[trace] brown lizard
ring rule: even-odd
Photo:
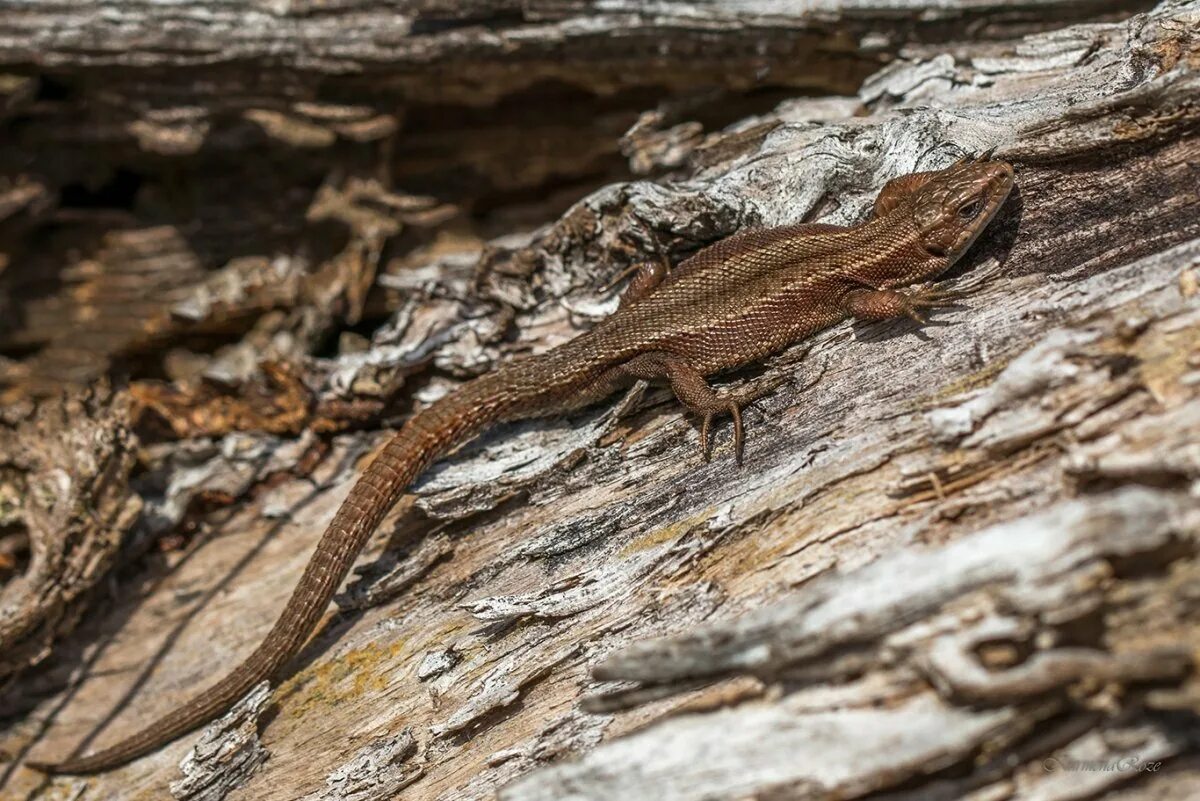
[[[909,174],[889,182],[878,196],[869,220],[855,227],[803,224],[739,232],[701,251],[668,272],[662,264],[645,265],[631,279],[617,311],[588,332],[544,354],[513,361],[466,384],[412,417],[368,466],[334,516],[277,622],[257,649],[227,676],[174,712],[140,732],[97,753],[56,763],[27,763],[51,773],[88,773],[108,769],[154,750],[219,715],[260,682],[273,676],[295,655],[313,631],[333,595],[374,529],[411,483],[432,461],[493,423],[563,412],[596,402],[636,379],[666,379],[684,406],[702,417],[701,450],[707,459],[710,424],[715,414],[728,412],[733,416],[736,458],[740,464],[744,437],[740,409],[746,397],[716,393],[704,377],[756,361],[847,318],[883,320],[907,315],[923,324],[922,309],[946,305],[954,294],[922,286],[907,292],[901,289],[932,280],[960,258],[1001,207],[1014,183],[1012,167],[988,154],[965,158],[944,170]]]

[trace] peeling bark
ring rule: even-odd
[[[257,686],[226,714],[206,728],[202,735],[180,764],[183,778],[170,783],[170,794],[178,801],[219,801],[233,789],[246,782],[268,758],[268,754],[259,741],[257,727],[262,712],[270,698],[270,686],[264,682]]]
[[[741,227],[805,221],[858,222],[886,180],[994,146],[1016,166],[1018,187],[1006,210],[946,282],[966,296],[929,325],[844,323],[725,383],[774,389],[747,410],[747,464],[737,469],[723,428],[711,465],[698,462],[695,429],[663,387],[646,387],[572,416],[498,427],[425,475],[384,526],[326,624],[269,697],[254,695],[229,719],[108,775],[46,782],[13,762],[4,789],[37,798],[83,786],[97,799],[161,794],[198,738],[205,753],[253,755],[237,769],[216,765],[197,785],[225,798],[599,799],[748,798],[1191,798],[1200,780],[1196,742],[1200,479],[1200,5],[1171,0],[1142,15],[1106,17],[1106,4],[1045,4],[1042,24],[976,4],[913,17],[914,4],[879,4],[848,15],[773,16],[668,3],[652,18],[614,6],[562,70],[668,29],[713,43],[675,76],[704,71],[750,41],[777,57],[763,26],[849,36],[851,59],[873,59],[848,96],[790,97],[711,128],[686,91],[610,133],[603,115],[587,133],[622,151],[640,180],[604,181],[554,212],[515,199],[467,235],[449,207],[482,209],[481,194],[407,192],[370,180],[355,159],[354,135],[371,142],[378,110],[287,112],[273,81],[288,70],[357,68],[345,81],[444,84],[477,100],[531,79],[583,28],[574,5],[522,6],[520,23],[490,25],[469,5],[450,23],[431,5],[383,25],[369,3],[325,15],[294,5],[184,19],[192,50],[156,50],[149,22],[172,6],[137,7],[122,36],[148,35],[139,49],[77,49],[101,24],[93,6],[80,4],[76,26],[31,35],[50,69],[78,72],[156,65],[182,87],[196,62],[232,69],[289,21],[294,35],[259,89],[276,107],[237,118],[314,155],[315,191],[292,200],[277,237],[258,245],[261,262],[174,258],[165,323],[139,352],[179,346],[170,382],[133,369],[136,422],[148,442],[132,485],[143,538],[187,531],[186,543],[140,569],[149,590],[119,593],[58,648],[53,665],[20,675],[15,690],[46,695],[36,709],[8,721],[0,747],[19,758],[112,741],[170,710],[247,653],[268,629],[334,509],[388,425],[506,358],[561,343],[616,307],[604,285],[630,263],[657,253],[675,260]],[[38,3],[0,23],[0,52],[13,61],[33,58],[14,34],[43,13]],[[478,88],[456,84],[448,53],[489,52]],[[6,207],[27,227],[49,181],[27,178]],[[907,21],[876,51],[861,48],[886,7]],[[816,81],[845,67],[826,52],[793,67]],[[611,61],[588,69],[592,92],[619,73]],[[232,340],[195,348],[185,340],[206,326]],[[31,375],[31,359],[13,358],[10,371]],[[131,337],[104,364],[129,358]],[[314,249],[279,245],[291,232]],[[725,92],[746,78],[734,64]],[[335,353],[316,345],[339,331]]]

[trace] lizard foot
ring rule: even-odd
[[[904,293],[903,296],[906,300],[904,313],[919,324],[924,325],[929,321],[921,310],[943,308],[953,306],[966,294],[958,290],[937,289],[930,287],[924,287],[910,293]]]
[[[921,310],[951,306],[964,294],[955,290],[943,290],[925,286],[905,292],[891,289],[875,290],[857,290],[850,293],[844,301],[845,312],[860,320],[873,321],[893,319],[900,316],[907,316],[920,324],[928,322]]]

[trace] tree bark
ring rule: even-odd
[[[1016,798],[1191,798],[1196,796],[1200,547],[1200,3],[1172,0],[1131,16],[1106,3],[1032,3],[1012,13],[984,3],[831,5],[796,15],[668,2],[651,15],[616,4],[412,4],[395,11],[352,1],[336,5],[0,4],[0,58],[12,66],[0,281],[14,314],[1,332],[12,408],[0,433],[0,542],[10,542],[5,606],[24,615],[21,629],[2,625],[4,793],[39,799],[86,783],[87,798],[371,799]],[[966,296],[928,325],[843,323],[724,383],[775,388],[748,409],[746,465],[734,467],[728,426],[719,426],[712,463],[700,463],[696,429],[664,387],[643,387],[581,414],[496,428],[433,469],[388,519],[322,629],[271,693],[259,688],[222,720],[122,769],[90,779],[43,779],[20,763],[110,742],[166,713],[236,663],[266,632],[360,466],[407,414],[516,353],[543,351],[585,329],[617,305],[604,286],[627,265],[656,252],[679,258],[749,225],[861,221],[885,181],[993,147],[1017,169],[1017,187],[1001,215],[945,281]],[[27,401],[103,374],[129,384],[111,399]],[[98,184],[80,178],[83,154],[61,156],[68,124],[100,159]],[[58,468],[75,494],[56,507],[36,492]],[[551,98],[562,105],[522,127],[521,114]]]

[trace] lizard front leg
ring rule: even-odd
[[[871,321],[887,320],[906,315],[921,325],[927,322],[920,310],[952,305],[962,295],[958,292],[928,288],[923,288],[907,292],[890,289],[856,289],[849,292],[843,300],[842,307],[847,314],[860,320]]]
[[[717,413],[728,412],[732,415],[734,423],[735,456],[737,464],[742,464],[744,445],[744,432],[740,407],[747,399],[738,396],[722,397],[711,388],[703,376],[683,358],[663,352],[653,352],[640,355],[621,365],[621,370],[636,378],[649,380],[662,377],[666,377],[678,399],[690,410],[702,416],[703,421],[700,434],[702,459],[706,462],[710,459],[710,430],[712,420]]]

